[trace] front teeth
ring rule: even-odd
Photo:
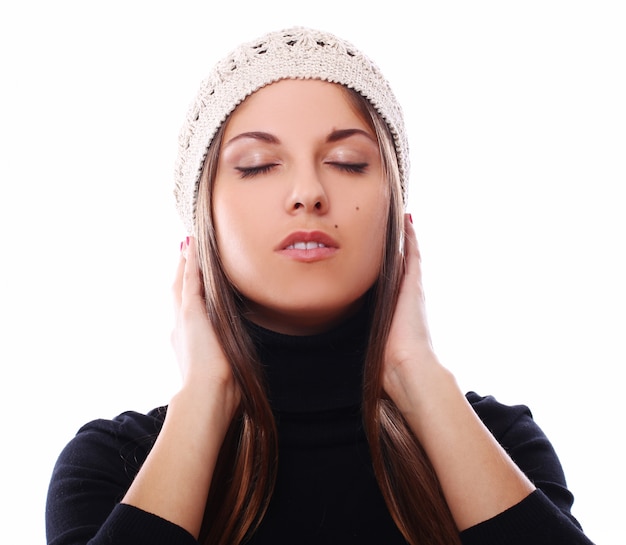
[[[323,243],[313,242],[297,242],[288,246],[287,250],[295,249],[296,250],[309,250],[318,248],[322,248],[327,247]]]

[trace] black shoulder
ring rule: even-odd
[[[494,396],[482,396],[472,391],[466,393],[466,397],[479,417],[495,437],[503,437],[512,427],[517,426],[519,422],[528,419],[532,421],[533,416],[529,408],[525,405],[506,405],[498,402]]]
[[[46,507],[46,527],[49,538],[75,532],[92,537],[102,525],[115,506],[123,497],[150,451],[162,426],[165,416],[165,408],[158,408],[146,414],[129,411],[109,420],[105,419],[94,420],[82,426],[61,452],[54,467],[49,485]]]
[[[153,445],[162,427],[166,411],[164,406],[144,414],[133,411],[128,411],[121,414],[112,419],[97,419],[83,425],[61,453],[57,465],[65,463],[91,466],[95,464],[106,467],[112,464],[117,466],[119,461],[123,461],[128,472],[134,476]]]

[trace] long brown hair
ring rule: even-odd
[[[239,413],[233,422],[222,446],[209,493],[200,538],[205,545],[238,545],[253,533],[266,511],[273,490],[278,460],[278,447],[276,426],[266,393],[263,373],[251,339],[241,320],[244,302],[227,278],[221,263],[213,221],[212,192],[224,128],[224,123],[209,147],[200,181],[196,209],[196,233],[207,311],[241,390],[242,401]],[[411,545],[452,545],[460,543],[458,533],[432,466],[417,439],[396,407],[383,391],[381,375],[384,349],[397,299],[404,266],[401,250],[403,203],[399,172],[392,137],[386,125],[369,102],[356,92],[346,90],[350,101],[377,135],[385,174],[390,186],[390,196],[386,238],[381,268],[373,290],[373,306],[368,350],[365,363],[363,395],[363,416],[376,477],[390,512],[399,529]]]

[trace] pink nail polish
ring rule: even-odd
[[[410,223],[413,224],[412,214],[411,216],[410,212],[408,215]]]

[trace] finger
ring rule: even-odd
[[[407,274],[415,274],[420,275],[421,270],[420,267],[421,257],[414,227],[413,226],[410,214],[405,214],[404,219],[404,230],[405,238],[404,243],[405,265]]]
[[[185,264],[183,273],[182,292],[182,304],[186,305],[193,306],[202,300],[202,288],[199,271],[198,262],[196,240],[192,237],[186,238],[186,247],[184,252],[185,256]]]
[[[176,271],[174,281],[172,285],[172,292],[175,310],[177,314],[180,309],[182,300],[182,295],[183,277],[185,266],[186,261],[184,253],[186,241],[182,241],[180,247],[180,253],[179,260]]]

